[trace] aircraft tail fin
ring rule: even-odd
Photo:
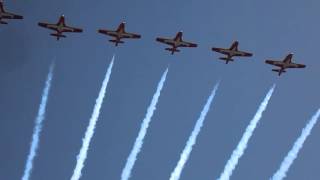
[[[3,12],[4,12],[3,3],[4,2],[0,1],[0,11]]]
[[[182,37],[183,33],[182,31],[179,31],[176,35],[174,39],[176,41],[182,41]]]
[[[57,24],[61,24],[65,25],[65,19],[64,15],[61,15]]]
[[[120,31],[124,32],[125,24],[125,22],[122,22],[118,27],[116,31],[118,32],[122,32]]]
[[[239,43],[238,41],[234,41],[230,48],[228,49],[238,51],[238,47]]]
[[[176,52],[180,52],[180,50],[175,48],[165,48],[165,50],[170,51],[171,51],[171,54],[174,54]]]
[[[281,74],[287,72],[283,69],[272,69],[272,71],[277,72],[278,72],[279,77]]]

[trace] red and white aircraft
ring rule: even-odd
[[[0,24],[9,24],[6,22],[1,20],[4,19],[23,19],[23,16],[19,15],[18,15],[11,13],[5,11],[3,6],[3,2],[0,1]]]
[[[159,38],[161,37],[156,38],[156,41],[172,46],[172,48],[167,48],[164,50],[171,51],[172,56],[174,53],[175,52],[180,52],[179,47],[197,47],[197,44],[184,41],[182,39],[183,32],[181,31],[176,34],[175,38],[171,39],[165,38]]]
[[[230,48],[217,48],[213,47],[212,50],[213,51],[226,55],[226,57],[221,57],[218,59],[226,61],[226,64],[230,63],[229,62],[229,61],[233,61],[235,60],[231,58],[235,56],[244,57],[250,57],[254,54],[248,52],[240,51],[238,49],[239,42],[238,41],[234,41]]]
[[[291,68],[304,68],[307,66],[303,64],[297,64],[292,62],[292,60],[293,54],[288,54],[285,58],[285,59],[281,61],[275,60],[266,60],[265,63],[270,64],[281,68],[279,69],[272,69],[272,71],[278,72],[279,77],[281,74],[286,72],[286,70],[284,69]]]
[[[123,43],[125,42],[120,40],[126,38],[133,39],[137,39],[141,38],[141,35],[132,33],[127,33],[125,30],[125,22],[122,22],[115,31],[113,30],[99,29],[98,31],[99,33],[107,35],[116,38],[108,41],[115,43],[115,46],[118,46],[119,43]]]
[[[42,27],[56,31],[56,33],[49,34],[52,36],[55,36],[57,39],[58,41],[60,38],[64,38],[67,36],[62,34],[65,32],[75,32],[80,33],[78,32],[83,32],[83,30],[79,28],[71,27],[66,25],[65,20],[65,18],[63,14],[59,19],[59,20],[56,24],[44,23],[41,22],[37,24],[41,27]]]

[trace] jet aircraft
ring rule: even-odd
[[[19,15],[18,15],[11,13],[5,11],[3,6],[3,2],[0,1],[0,24],[9,24],[1,19],[23,19],[23,16]]]
[[[108,40],[116,45],[114,46],[118,46],[119,43],[123,43],[125,42],[120,40],[126,38],[133,39],[137,39],[141,38],[141,35],[132,33],[129,33],[125,31],[125,22],[122,22],[115,31],[113,30],[99,29],[98,31],[99,33],[107,35],[115,38],[116,39]]]
[[[212,50],[213,51],[226,55],[226,57],[221,57],[218,59],[226,61],[226,64],[230,63],[229,62],[229,61],[233,61],[235,60],[231,58],[236,56],[243,57],[250,57],[254,54],[248,52],[240,51],[238,49],[239,42],[238,41],[234,41],[231,46],[230,48],[217,48],[213,47]]]
[[[163,38],[160,37],[156,38],[156,41],[172,46],[171,48],[165,48],[165,50],[170,51],[172,55],[176,52],[180,52],[179,47],[197,47],[197,44],[184,41],[182,39],[183,32],[181,31],[176,34],[176,35],[173,39]]]
[[[272,71],[278,72],[279,77],[281,74],[286,72],[286,70],[284,69],[291,68],[304,68],[307,66],[303,64],[297,64],[292,62],[292,60],[293,54],[291,53],[287,55],[284,60],[280,61],[276,60],[266,60],[265,63],[279,67],[281,69],[272,69]]]
[[[37,24],[41,27],[43,27],[57,32],[49,35],[56,37],[57,41],[58,40],[61,38],[66,38],[66,35],[62,34],[65,32],[75,32],[80,33],[78,32],[83,32],[83,30],[79,28],[71,27],[66,25],[65,20],[65,18],[63,14],[59,19],[59,20],[56,24],[44,23],[41,22]]]

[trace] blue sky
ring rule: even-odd
[[[51,60],[56,59],[56,67],[38,156],[36,157],[32,180],[48,180],[67,179],[71,177],[83,136],[87,125],[107,67],[113,55],[116,55],[112,74],[96,131],[91,144],[83,174],[82,180],[119,179],[127,157],[138,133],[140,125],[158,82],[166,67],[170,66],[166,82],[143,147],[133,171],[132,180],[159,180],[168,179],[190,134],[202,108],[215,83],[221,79],[221,84],[194,149],[182,174],[181,180],[202,180],[218,178],[232,152],[268,90],[275,82],[277,85],[268,107],[232,177],[234,179],[267,179],[274,173],[309,119],[319,106],[319,95],[320,87],[317,82],[319,64],[318,55],[318,47],[320,27],[318,22],[320,2],[314,0],[252,1],[254,0],[200,1],[122,1],[59,1],[11,1],[5,2],[6,9],[25,16],[24,21],[9,21],[9,25],[0,27],[0,47],[1,51],[0,72],[0,141],[2,145],[0,156],[0,179],[21,179],[30,143],[34,121]],[[317,168],[320,143],[317,138],[320,134],[317,124],[289,172],[288,179],[314,179],[319,176]],[[57,42],[49,36],[50,32],[36,26],[39,21],[55,22],[62,13],[66,16],[66,22],[70,25],[83,28],[83,34],[67,34],[68,38]],[[116,48],[107,42],[108,38],[96,32],[100,28],[116,28],[121,21],[126,21],[128,31],[142,34],[141,40],[131,40]],[[171,37],[181,30],[184,32],[184,39],[200,44],[196,49],[184,49],[179,53],[172,56],[164,50],[165,46],[154,41],[157,36]],[[233,40],[238,40],[240,49],[253,52],[253,58],[239,59],[227,65],[217,60],[219,56],[210,50],[212,46],[229,47]],[[294,61],[306,64],[307,69],[291,70],[280,78],[271,70],[271,66],[264,64],[264,59],[283,59],[289,52],[294,52]]]

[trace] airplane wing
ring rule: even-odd
[[[23,16],[7,12],[5,12],[3,3],[4,2],[0,1],[0,20],[1,18],[6,19],[23,19]]]
[[[248,52],[240,51],[236,51],[239,53],[236,55],[246,57],[250,57],[254,54]]]
[[[9,13],[5,12],[6,13],[3,13],[1,17],[7,19],[23,19],[23,16],[14,14],[13,13]]]
[[[122,34],[122,38],[126,38],[137,39],[141,38],[141,35],[132,33],[126,33],[126,32]]]
[[[226,50],[227,49],[221,48],[217,48],[213,47],[212,50],[213,51],[226,55],[230,55],[229,54]]]
[[[110,35],[109,36],[117,38],[118,36],[118,35],[117,31],[103,29],[99,29],[98,32],[106,35]]]
[[[281,67],[284,63],[281,61],[270,60],[266,60],[265,63],[272,65]]]
[[[114,31],[109,30],[99,29],[98,32],[103,34],[111,36],[115,36],[116,32]]]
[[[45,28],[53,30],[57,30],[57,25],[56,24],[44,23],[41,22],[37,24],[40,25],[38,26]]]
[[[288,68],[304,68],[307,66],[303,64],[290,63],[287,67]]]
[[[103,34],[111,36],[116,37],[118,36],[118,32],[116,31],[101,29],[99,29],[98,32]],[[127,38],[136,39],[141,38],[141,35],[132,33],[127,33],[125,32],[121,34],[121,38]]]
[[[184,47],[197,47],[197,44],[184,41],[182,41],[179,46]]]
[[[178,44],[174,44],[176,43],[175,40],[171,39],[158,37],[157,39],[156,37],[156,41],[169,45],[173,46],[182,47],[197,47],[197,44],[184,41],[182,41]]]
[[[156,38],[156,41],[166,44],[173,46],[174,46],[174,40],[165,38]]]
[[[68,26],[66,26],[63,28],[63,32],[77,32],[78,33],[83,32],[83,30],[79,28],[72,27]]]

